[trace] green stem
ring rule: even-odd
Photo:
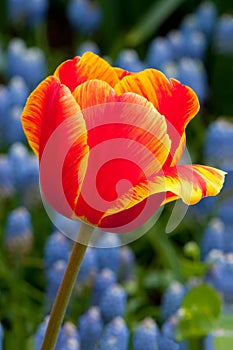
[[[62,281],[55,300],[51,313],[44,340],[42,345],[41,350],[53,350],[56,344],[60,328],[63,321],[64,317],[71,295],[84,255],[93,229],[89,226],[83,223],[82,224],[79,233],[78,238],[83,244],[76,242],[74,243],[73,247],[67,267]]]
[[[190,350],[201,350],[202,348],[202,338],[193,338],[189,340],[189,344]]]

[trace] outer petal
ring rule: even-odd
[[[172,141],[171,153],[171,157],[167,160],[166,165],[167,166],[174,162],[173,158],[175,155],[176,163],[181,157],[184,146],[179,144],[185,142],[185,137],[183,136],[185,128],[189,121],[195,116],[199,109],[199,103],[196,95],[191,88],[183,85],[174,79],[169,80],[159,71],[153,69],[149,69],[142,72],[124,77],[115,87],[116,94],[121,94],[125,92],[130,91],[137,93],[151,101],[157,110],[166,118],[168,125],[168,133]]]
[[[27,102],[22,115],[22,122],[27,137],[30,144],[40,160],[40,182],[43,193],[48,203],[55,209],[64,215],[68,216],[72,215],[74,205],[74,198],[78,195],[85,173],[86,160],[83,163],[83,159],[88,153],[87,138],[87,134],[84,120],[80,109],[69,89],[63,85],[54,77],[50,76],[39,85],[31,94]],[[74,192],[76,196],[72,196]]]
[[[40,157],[47,142],[51,135],[62,122],[71,116],[80,114],[80,109],[68,88],[60,83],[55,77],[50,76],[42,82],[38,86],[31,94],[28,99],[22,114],[22,124],[27,138],[30,145],[36,154],[36,155]],[[85,124],[83,118],[79,120],[85,131]]]
[[[217,195],[220,191],[223,185],[224,179],[226,173],[224,171],[216,169],[211,167],[199,165],[180,165],[182,166],[173,167],[166,170],[164,176],[166,177],[157,177],[156,182],[164,183],[166,190],[170,192],[165,202],[168,202],[175,199],[180,198],[188,205],[195,204],[200,201],[204,197],[209,196],[213,196]]]
[[[152,104],[143,97],[133,93],[128,93],[118,96],[108,84],[102,81],[93,80],[84,83],[76,88],[73,94],[83,113],[88,133],[88,144],[90,148],[87,171],[80,196],[77,201],[76,214],[90,222],[98,224],[100,219],[110,210],[111,214],[130,208],[144,199],[140,194],[133,196],[129,189],[143,182],[153,174],[161,169],[167,157],[170,147],[170,142],[167,131],[165,118],[159,114]],[[123,195],[130,192],[130,200]],[[105,206],[101,206],[100,196],[103,200]],[[128,183],[122,184],[122,180]],[[123,186],[118,187],[118,183]],[[92,178],[96,179],[95,183]]]
[[[97,79],[105,81],[113,87],[116,85],[119,80],[118,75],[114,68],[110,66],[108,62],[101,58],[97,55],[91,52],[86,52],[82,57],[78,57],[78,56],[71,60],[68,60],[60,65],[56,70],[54,74],[56,78],[60,80],[60,82],[66,85],[72,91],[79,85],[86,81],[93,79]]]

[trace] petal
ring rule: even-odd
[[[50,76],[41,83],[39,85],[31,94],[28,99],[21,117],[23,127],[27,138],[30,145],[36,154],[40,157],[48,140],[56,128],[65,120],[71,116],[76,115],[80,113],[80,109],[72,95],[67,87],[59,83],[59,82],[54,76]],[[84,121],[82,119],[83,126],[85,126]]]
[[[130,91],[137,93],[151,101],[160,114],[164,115],[168,124],[168,133],[172,141],[171,151],[171,155],[166,163],[167,167],[173,160],[173,158],[176,152],[176,161],[181,158],[183,146],[179,146],[180,142],[184,142],[185,138],[181,139],[186,126],[191,119],[195,116],[199,109],[199,103],[196,95],[191,88],[183,85],[175,79],[170,79],[170,81],[159,71],[152,69],[147,69],[145,71],[124,77],[114,88],[117,94],[121,94]],[[178,147],[181,152],[177,152]]]
[[[99,227],[104,230],[117,233],[124,233],[133,231],[138,228],[143,226],[153,215],[158,210],[162,203],[164,199],[164,193],[157,193],[146,198],[132,207],[123,211],[113,214],[105,215],[101,218],[98,224]],[[146,230],[147,232],[148,228],[147,226]]]
[[[73,94],[83,113],[88,133],[88,145],[92,148],[102,142],[120,138],[124,144],[124,140],[131,140],[136,142],[128,144],[128,153],[132,152],[140,157],[140,164],[144,164],[143,170],[147,172],[150,168],[150,175],[159,170],[166,160],[170,147],[170,141],[167,132],[165,118],[158,113],[151,103],[144,98],[134,93],[127,93],[117,97],[114,91],[107,83],[97,80],[91,80],[77,87]],[[120,145],[117,146],[125,153]],[[110,149],[106,149],[107,154]],[[140,146],[144,146],[145,150]]]
[[[72,91],[79,85],[86,81],[93,79],[97,79],[105,81],[113,87],[116,85],[119,80],[118,76],[114,68],[110,66],[108,62],[101,58],[97,55],[91,52],[85,52],[82,57],[78,57],[78,56],[71,60],[68,60],[60,65],[56,70],[54,74],[55,77],[60,80],[60,82],[66,85]]]
[[[151,103],[143,97],[133,93],[127,93],[117,97],[112,87],[105,82],[97,80],[92,80],[79,85],[72,93],[82,110],[88,132],[88,143],[90,150],[87,170],[80,197],[77,202],[76,215],[83,217],[88,221],[98,225],[100,218],[104,215],[115,213],[128,209],[144,199],[139,195],[131,200],[122,198],[132,188],[143,182],[153,174],[161,169],[167,157],[170,147],[170,142],[167,132],[165,118],[158,113]]]
[[[204,197],[209,196],[213,196],[217,195],[220,191],[222,187],[224,182],[225,172],[211,167],[199,165],[180,165],[182,166],[172,167],[166,170],[164,174],[165,177],[157,177],[156,181],[158,182],[161,180],[165,185],[166,191],[171,192],[166,201],[167,202],[175,199],[180,198],[188,205],[195,204],[200,201]]]
[[[22,122],[27,137],[30,144],[40,160],[40,182],[43,194],[49,205],[61,213],[66,216],[71,216],[75,205],[75,198],[78,196],[85,173],[86,160],[84,155],[88,154],[87,137],[85,122],[79,107],[69,89],[63,85],[54,77],[50,76],[39,85],[31,94],[27,102],[22,115]]]

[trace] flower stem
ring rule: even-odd
[[[67,267],[60,286],[55,300],[53,306],[44,339],[41,350],[53,350],[56,344],[60,328],[63,321],[64,317],[71,295],[85,252],[90,238],[93,230],[91,227],[83,223],[82,222],[78,236],[78,241],[74,243],[73,247]],[[80,240],[83,244],[79,243]]]

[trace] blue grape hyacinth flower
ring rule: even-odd
[[[123,318],[119,317],[116,317],[110,322],[105,326],[103,333],[101,337],[99,348],[101,350],[126,350],[128,349],[129,337],[129,331],[127,326]]]
[[[117,278],[115,273],[111,270],[107,268],[104,269],[98,273],[95,279],[92,295],[92,301],[93,305],[99,305],[100,302],[104,294],[107,289],[108,288],[117,282]]]
[[[233,53],[233,45],[232,41],[233,33],[233,16],[229,14],[223,14],[219,19],[217,23],[216,30],[214,36],[214,45],[217,51],[222,54],[232,55]]]
[[[145,69],[145,65],[144,64],[140,59],[137,52],[133,49],[125,49],[120,51],[116,59],[116,66],[117,66],[130,72],[138,72]]]
[[[20,207],[8,213],[4,236],[4,242],[7,248],[11,253],[17,254],[22,254],[27,252],[31,249],[33,241],[33,228],[32,224],[31,215],[28,210],[24,207]]]
[[[13,178],[12,171],[11,167],[7,158],[5,155],[0,155],[0,198],[8,198],[12,197],[15,191],[14,190],[14,182]]]
[[[90,35],[98,29],[101,23],[102,19],[102,11],[100,7],[97,2],[93,2],[89,0],[69,0],[67,7],[67,13],[68,19],[73,27],[76,31],[85,35]]]
[[[169,39],[162,37],[158,37],[151,41],[151,42],[148,48],[146,59],[146,61],[149,67],[157,69],[161,69],[163,65],[164,64],[174,59],[174,57],[171,43],[170,43]]]
[[[100,309],[104,320],[107,322],[111,321],[114,318],[118,316],[123,316],[125,312],[127,297],[126,291],[124,289],[121,285],[117,284],[113,284],[106,290],[100,301]]]
[[[134,332],[133,337],[133,344],[134,350],[142,350],[140,349],[147,350],[158,350],[158,339],[159,331],[157,325],[154,320],[150,318],[146,318],[138,325]]]
[[[68,238],[65,237],[62,233],[58,231],[54,231],[47,239],[45,243],[44,252],[44,263],[46,267],[47,268],[51,267],[56,261],[61,259],[66,261],[68,262],[69,257],[71,249],[71,244]]]
[[[87,312],[80,317],[78,324],[78,328],[80,333],[81,343],[81,348],[87,350],[94,350],[97,345],[101,336],[101,335],[103,328],[103,322],[100,311],[98,307],[91,307]]]
[[[174,314],[175,314],[181,305],[183,299],[187,291],[185,286],[179,282],[177,281],[173,281],[168,287],[163,295],[161,303],[161,316],[163,320],[167,319]]]
[[[230,121],[223,118],[220,118],[210,124],[207,130],[205,143],[204,148],[204,154],[206,162],[211,165],[217,166],[227,171],[233,170],[233,159],[232,155],[233,139],[233,122]]]

